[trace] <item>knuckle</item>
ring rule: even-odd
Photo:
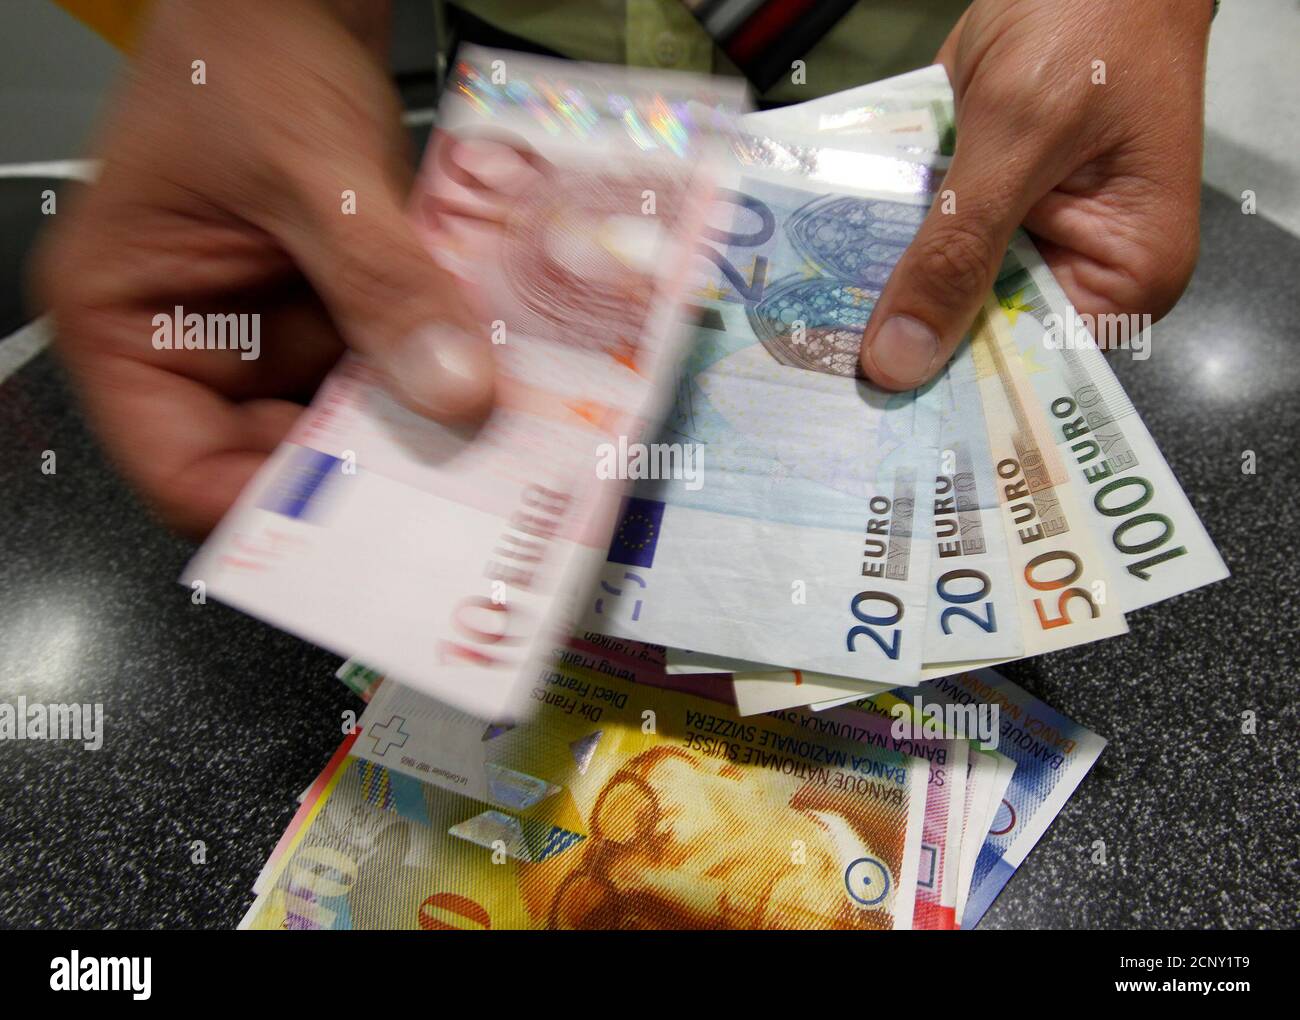
[[[945,307],[962,307],[987,289],[994,267],[1000,256],[986,234],[969,226],[954,224],[935,232],[923,241],[916,255],[916,269],[920,280],[931,298]]]
[[[93,266],[87,263],[84,247],[75,243],[68,226],[60,225],[41,238],[27,265],[27,290],[30,303],[37,309],[48,314],[55,325],[55,337],[63,341],[70,341],[89,334],[95,313],[94,308],[84,285],[88,272]]]
[[[1168,247],[1146,247],[1139,249],[1129,274],[1132,281],[1133,299],[1129,303],[1135,308],[1149,312],[1156,318],[1163,317],[1176,303],[1186,288],[1194,272],[1199,256],[1197,240],[1193,237]]]
[[[411,300],[413,286],[419,286],[411,278],[409,253],[402,250],[405,246],[387,232],[371,228],[361,218],[341,217],[333,242],[337,253],[337,276],[331,283],[344,307],[383,307]]]

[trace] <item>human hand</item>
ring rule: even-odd
[[[1149,313],[1156,320],[1169,310],[1185,288],[1197,257],[1205,52],[1212,6],[1209,0],[976,0],[958,22],[937,57],[947,67],[956,98],[957,146],[940,194],[951,192],[956,208],[946,213],[938,200],[896,267],[868,323],[861,352],[862,369],[877,384],[897,390],[913,388],[940,372],[968,330],[992,284],[1014,229],[1024,223],[1078,312],[1091,315]]]
[[[351,0],[235,0],[220,4],[160,2],[102,134],[100,178],[59,213],[35,260],[35,291],[55,320],[58,346],[111,457],[175,528],[198,536],[212,527],[301,413],[303,404],[346,346],[368,355],[406,405],[443,421],[480,417],[492,402],[492,353],[449,278],[424,251],[403,209],[410,176],[398,100],[377,56],[387,49],[387,5]],[[261,313],[260,357],[246,361],[239,350],[155,349],[153,317],[177,307],[202,314]],[[192,61],[204,60],[206,84],[192,82]],[[355,193],[355,214],[344,213],[344,191]]]

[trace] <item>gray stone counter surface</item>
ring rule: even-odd
[[[1243,215],[1235,198],[1206,192],[1201,265],[1183,302],[1154,331],[1152,356],[1145,363],[1118,356],[1116,370],[1233,572],[1230,580],[1131,615],[1128,636],[1005,667],[1009,676],[1110,741],[1097,765],[984,919],[985,927],[1295,927],[1299,916],[1296,674],[1300,449],[1299,240],[1259,217]],[[0,701],[97,702],[104,705],[106,740],[98,752],[51,741],[0,741],[0,925],[12,927],[232,927],[251,901],[252,882],[294,811],[296,800],[340,742],[343,713],[361,703],[331,676],[339,659],[215,602],[197,606],[176,579],[192,548],[160,527],[115,474],[77,410],[57,360],[46,351],[0,385]],[[57,451],[57,474],[41,473],[42,452]],[[1255,451],[1256,474],[1242,473],[1244,451]],[[1105,841],[1107,864],[1093,863],[1094,841]],[[1246,711],[1256,713],[1257,732],[1241,732]],[[193,863],[196,840],[205,845],[205,863]]]

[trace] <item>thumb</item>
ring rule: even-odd
[[[447,424],[482,419],[492,406],[494,365],[488,334],[477,323],[458,292],[458,283],[429,256],[405,211],[399,187],[380,167],[351,165],[346,175],[313,175],[313,182],[297,185],[300,213],[281,222],[281,239],[326,306],[348,347],[365,354],[387,380],[394,395],[411,409]]]
[[[869,379],[890,390],[907,390],[925,383],[942,369],[967,332],[995,278],[1013,232],[1032,203],[1023,175],[1017,173],[1005,150],[996,149],[989,138],[972,134],[966,147],[959,142],[950,167],[928,216],[894,269],[865,329],[860,358],[862,368]]]

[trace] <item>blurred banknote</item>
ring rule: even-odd
[[[682,307],[690,258],[712,192],[705,159],[714,120],[726,121],[742,98],[707,81],[462,48],[416,188],[412,211],[435,258],[462,279],[497,359],[496,406],[488,422],[473,432],[436,425],[396,404],[366,362],[349,356],[326,382],[287,442],[275,453],[186,571],[186,581],[203,580],[210,594],[484,717],[501,718],[520,708],[524,690],[555,638],[571,626],[571,595],[591,568],[588,551],[605,547],[623,486],[597,478],[597,447],[618,436],[639,435],[657,415],[679,361]]]
[[[261,885],[246,926],[265,928],[550,928],[817,927],[882,929],[911,926],[930,770],[917,758],[772,719],[742,721],[728,707],[684,694],[556,668],[543,673],[529,693],[540,709],[533,724],[485,727],[409,689],[387,681],[376,691],[361,720],[359,733],[317,798],[305,802]]]

